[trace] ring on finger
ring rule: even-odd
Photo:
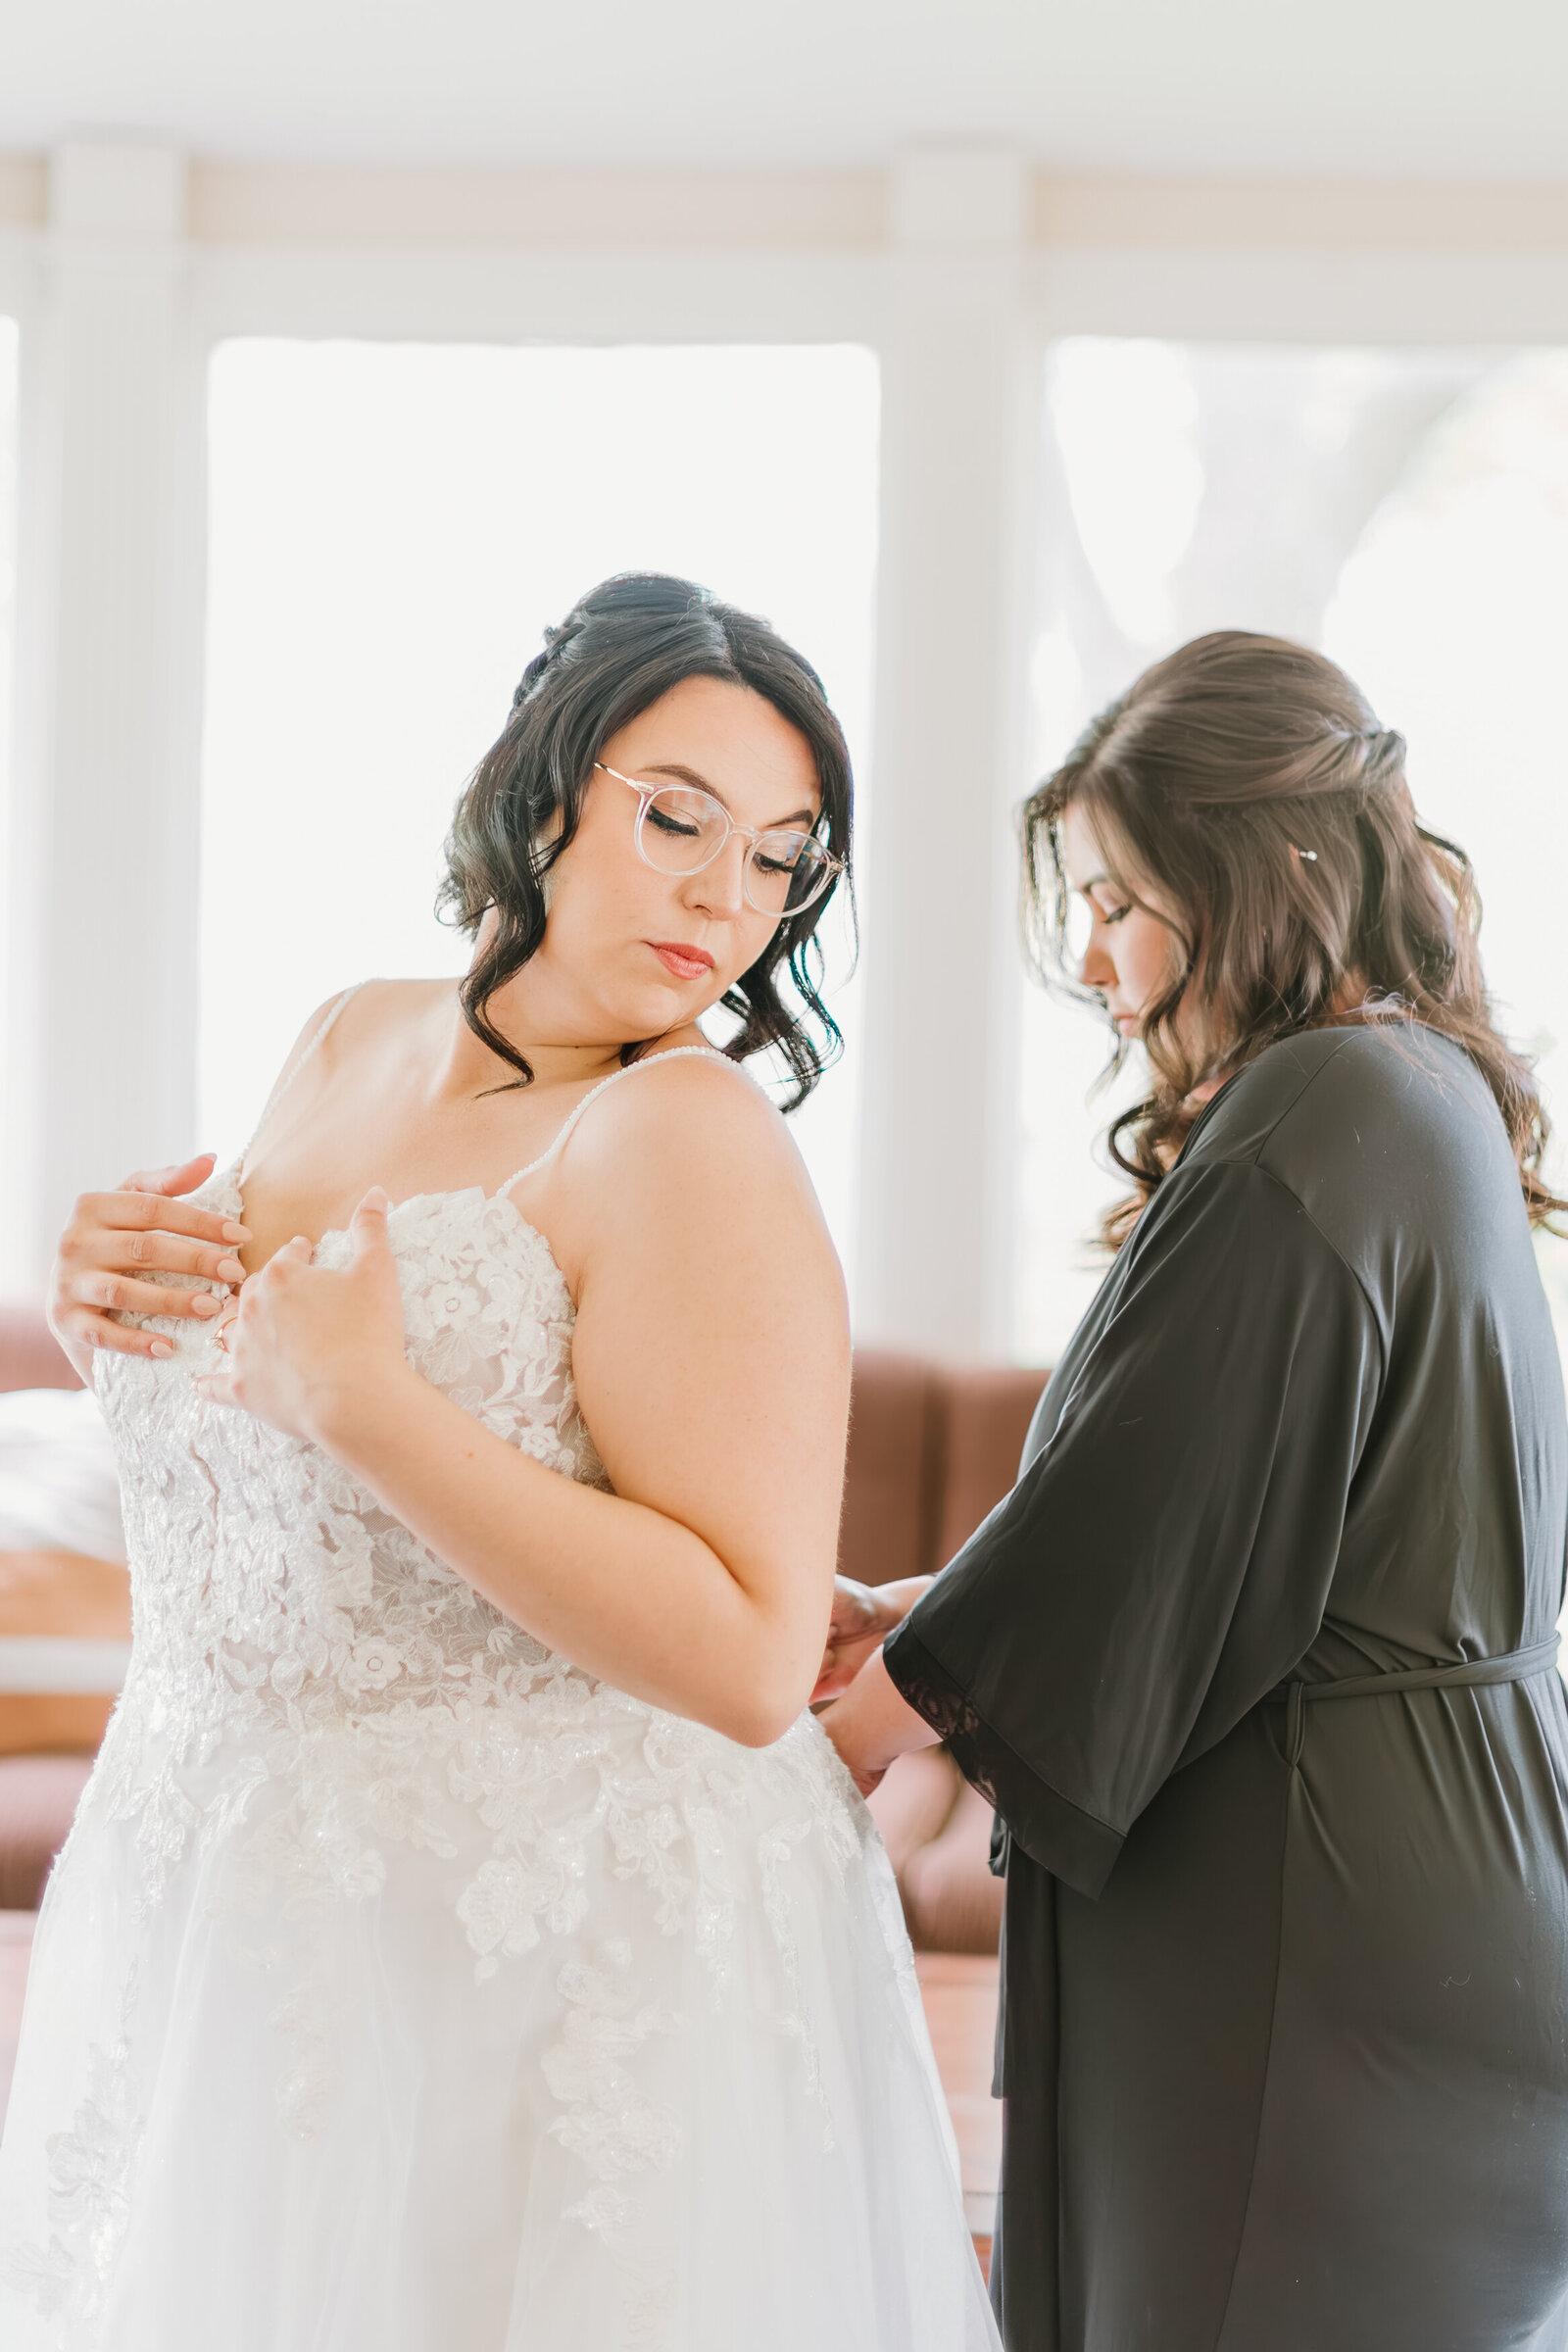
[[[217,1345],[226,1355],[229,1351],[229,1343],[227,1335],[233,1323],[238,1320],[237,1315],[230,1315],[216,1325],[215,1336]]]

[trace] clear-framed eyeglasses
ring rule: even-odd
[[[749,845],[743,868],[743,895],[753,909],[776,919],[792,916],[813,904],[843,869],[844,860],[831,855],[813,833],[784,828],[760,830],[737,824],[720,801],[702,787],[637,781],[599,761],[596,766],[640,797],[633,834],[640,857],[654,869],[669,875],[691,875],[704,869],[719,857],[732,834],[739,834]]]

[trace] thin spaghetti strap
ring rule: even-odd
[[[352,984],[332,1003],[323,1018],[298,1054],[280,1075],[270,1095],[240,1159],[240,1173],[243,1174],[256,1140],[273,1110],[290,1089],[300,1073],[315,1055],[347,1004],[366,983]]]
[[[557,1156],[591,1104],[609,1088],[638,1072],[677,1058],[696,1057],[716,1061],[744,1076],[735,1062],[714,1049],[704,1047],[685,1047],[666,1051],[613,1071],[591,1089],[568,1115],[544,1152],[518,1170],[499,1188],[499,1197],[509,1196],[514,1186],[546,1165]]]

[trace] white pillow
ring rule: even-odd
[[[125,1560],[118,1466],[106,1426],[91,1392],[45,1389],[0,1393],[0,1550],[61,1550],[111,1561]]]

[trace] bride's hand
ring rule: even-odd
[[[905,1579],[874,1588],[841,1576],[835,1580],[833,1606],[823,1664],[811,1695],[811,1705],[839,1696],[850,1685],[878,1646],[904,1619],[933,1582],[928,1576]]]
[[[362,1200],[350,1225],[351,1259],[341,1271],[314,1266],[311,1243],[297,1236],[243,1285],[236,1313],[219,1328],[219,1341],[229,1358],[223,1368],[198,1378],[194,1385],[209,1399],[240,1407],[291,1435],[324,1445],[335,1422],[344,1412],[370,1408],[378,1383],[405,1372],[405,1332],[397,1266],[387,1239],[385,1193],[374,1187]]]
[[[180,1199],[208,1180],[215,1161],[209,1152],[180,1165],[130,1175],[117,1190],[80,1196],[61,1239],[47,1301],[50,1325],[77,1371],[90,1381],[93,1348],[155,1356],[173,1353],[165,1336],[113,1320],[117,1312],[208,1319],[225,1311],[226,1301],[209,1289],[148,1282],[151,1270],[239,1286],[244,1271],[234,1251],[249,1236],[246,1226],[217,1211],[197,1207]]]

